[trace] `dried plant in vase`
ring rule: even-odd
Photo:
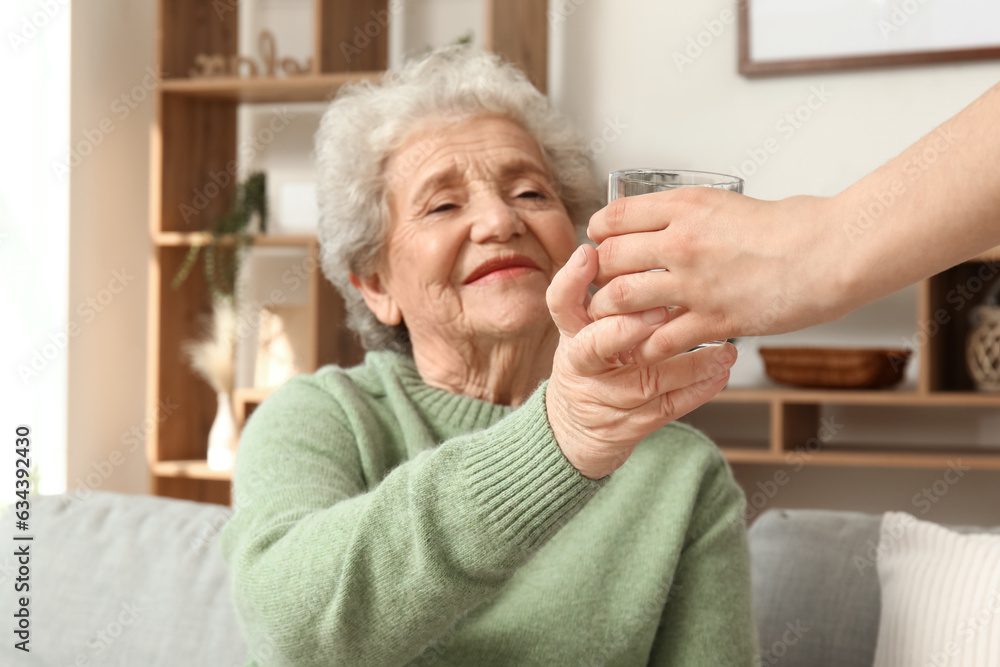
[[[265,174],[256,171],[238,186],[236,195],[228,213],[217,220],[210,231],[210,241],[206,244],[193,244],[173,281],[175,290],[186,280],[203,249],[205,278],[212,295],[212,309],[203,339],[185,342],[183,347],[193,370],[207,382],[217,394],[217,413],[208,437],[208,464],[211,469],[222,470],[232,468],[238,437],[232,401],[234,382],[239,283],[241,265],[255,233],[265,231],[267,210]]]
[[[235,304],[230,300],[218,299],[213,302],[213,307],[205,337],[199,340],[187,341],[183,347],[192,369],[212,387],[217,396],[217,412],[208,436],[207,460],[210,469],[223,470],[232,468],[238,441],[237,427],[232,402],[232,394],[234,386],[234,364],[237,318]]]

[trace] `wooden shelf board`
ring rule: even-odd
[[[152,463],[152,473],[158,477],[184,478],[227,481],[232,479],[233,470],[213,470],[209,468],[206,460],[169,460]]]
[[[932,453],[920,453],[911,451],[822,451],[814,453],[791,451],[780,453],[722,448],[723,454],[730,463],[766,464],[773,465],[798,465],[800,462],[807,466],[876,467],[899,468],[929,468],[940,469],[947,468],[960,461],[962,465],[981,470],[1000,470],[1000,451],[994,454],[984,453],[970,453],[966,450],[947,453],[936,451]]]
[[[712,398],[710,402],[721,403],[761,403],[766,404],[771,402],[776,399],[777,395],[775,390],[760,388],[753,388],[741,387],[739,388],[726,388]]]
[[[155,246],[164,247],[178,247],[196,245],[205,245],[210,241],[211,235],[207,232],[161,232],[154,234]],[[296,235],[258,234],[253,238],[253,245],[261,246],[309,247],[318,245],[319,241],[315,235],[309,234]]]
[[[721,403],[763,403],[778,401],[789,404],[888,405],[892,406],[989,407],[1000,407],[1000,394],[991,394],[972,392],[940,392],[920,393],[914,390],[838,390],[759,388],[746,388],[725,389],[710,400]]]
[[[743,463],[772,464],[784,463],[783,458],[766,449],[755,449],[735,447],[726,447],[724,446],[720,448],[726,460],[731,463]]]
[[[239,388],[234,390],[234,401],[241,401],[249,403],[259,403],[266,399],[270,394],[274,392],[277,387],[250,387],[248,388]]]
[[[328,74],[285,77],[218,77],[165,79],[160,87],[165,93],[207,98],[223,99],[251,103],[329,101],[340,86],[349,83],[375,79],[381,76],[382,72],[345,72]]]

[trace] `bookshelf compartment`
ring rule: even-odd
[[[725,451],[752,452],[770,452],[771,408],[770,403],[749,403],[725,404],[710,402],[697,408],[678,420],[701,431]]]
[[[151,408],[158,435],[152,452],[154,461],[178,459],[204,459],[207,451],[207,435],[216,414],[216,395],[210,386],[192,371],[183,350],[184,343],[201,337],[205,324],[205,319],[211,311],[211,298],[200,267],[196,267],[177,290],[170,283],[182,264],[187,251],[187,247],[166,247],[156,249],[161,277],[157,302],[159,326],[155,332],[158,344],[157,367],[170,370],[157,375],[156,402]]]
[[[159,221],[153,224],[153,232],[192,232],[205,230],[229,208],[236,185],[237,109],[235,102],[163,94],[161,103],[162,165],[154,165],[154,173],[160,173]]]
[[[927,373],[929,389],[936,392],[975,392],[976,388],[966,363],[966,345],[973,327],[970,319],[975,308],[983,303],[990,291],[1000,280],[1000,262],[985,262],[976,261],[963,263],[934,276],[927,281],[928,310],[919,325],[917,336],[922,338],[929,353],[930,364]]]

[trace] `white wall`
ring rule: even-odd
[[[735,11],[734,1],[552,0],[551,9],[567,8],[561,19],[551,22],[550,92],[555,104],[574,118],[586,139],[593,140],[598,174],[633,166],[697,169],[741,174],[747,180],[746,194],[770,200],[796,194],[834,195],[955,113],[1000,79],[1000,62],[913,67],[749,80],[737,74],[737,24],[731,23],[689,63],[677,58],[724,10]],[[914,505],[913,497],[942,476],[942,471],[806,468],[767,503],[775,507],[825,507],[879,512],[889,509],[908,510],[920,516],[924,505]],[[766,344],[900,345],[916,331],[916,289],[912,287],[828,325],[765,340]],[[999,473],[965,474],[924,516],[940,520],[1000,524]],[[843,439],[872,442],[921,437],[921,427],[899,414],[854,411],[848,415]],[[915,417],[930,418],[950,441],[1000,445],[995,410]],[[763,371],[755,345],[745,346],[733,374],[733,385],[760,383]],[[795,112],[816,90],[828,97],[799,127],[781,125],[785,114]],[[765,466],[736,466],[737,475],[750,491],[772,479],[776,469]],[[772,136],[780,148],[760,166],[744,163]],[[918,362],[911,362],[909,378],[912,383]]]
[[[34,0],[15,0],[0,7],[0,32],[3,36],[0,78],[8,92],[0,109],[0,127],[5,128],[3,158],[0,162],[0,310],[3,314],[0,343],[3,372],[0,376],[1,429],[8,444],[0,455],[0,479],[14,480],[14,435],[17,425],[27,425],[32,432],[31,465],[37,466],[36,491],[55,494],[65,487],[67,363],[68,243],[68,180],[53,173],[53,162],[66,160],[69,118],[69,49],[70,11],[65,1],[48,5],[44,11]],[[15,499],[12,481],[0,493],[0,505]]]
[[[149,232],[149,133],[154,112],[154,1],[97,0],[73,10],[71,31],[70,146],[91,145],[90,151],[70,172],[69,320],[78,324],[79,334],[70,340],[69,359],[67,491],[92,489],[148,493],[148,471],[145,455],[145,412],[147,268],[151,251]]]

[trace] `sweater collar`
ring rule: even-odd
[[[515,410],[512,406],[495,404],[428,385],[423,380],[412,357],[391,351],[382,350],[367,353],[366,365],[370,363],[395,377],[400,388],[418,408],[427,420],[444,437],[485,429]]]

